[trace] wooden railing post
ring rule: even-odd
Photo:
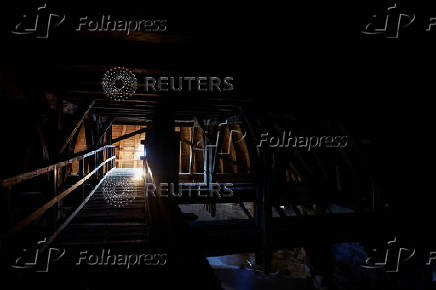
[[[93,165],[93,169],[96,170],[98,166],[98,157],[97,159],[98,152],[94,152],[93,154],[94,158],[93,157],[94,162]],[[97,184],[98,180],[98,169],[93,176],[93,180],[94,182],[93,186],[94,185]]]
[[[107,150],[107,154],[106,159],[110,158],[111,157],[112,157],[111,151],[112,149],[110,146]],[[112,162],[108,162],[110,163],[106,163],[107,167],[107,171],[108,171],[112,169]]]
[[[105,154],[106,148],[102,149],[100,155],[100,159],[99,163],[101,163],[105,161]],[[101,172],[100,179],[103,178],[106,172],[105,171],[105,164],[104,164],[101,169],[100,172]]]
[[[93,169],[95,170],[97,167],[98,162],[97,155],[99,153],[95,152],[93,154],[94,158],[93,161],[94,159]],[[97,182],[98,178],[98,170],[97,170],[94,175],[93,179],[95,183],[95,185],[98,181]]]
[[[109,157],[115,156],[115,147],[111,147],[109,148],[110,152],[110,156]],[[115,167],[116,166],[115,161],[115,159],[113,159],[110,163],[111,169]]]
[[[107,148],[103,149],[103,161],[106,161],[107,159],[108,153],[108,149],[110,148]],[[107,172],[108,171],[108,167],[106,163],[105,164],[103,167],[103,174],[104,176]]]

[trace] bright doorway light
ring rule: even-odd
[[[133,179],[136,180],[140,180],[144,179],[145,175],[143,168],[135,168],[134,170],[134,174]]]

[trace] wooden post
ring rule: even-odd
[[[211,188],[213,171],[213,152],[214,148],[212,147],[208,147],[206,152],[207,156],[206,161],[207,161],[206,168],[206,182],[208,186],[209,190]],[[215,150],[217,150],[216,147]]]
[[[93,154],[94,158],[93,157],[94,163],[93,169],[96,169],[98,165],[98,152],[94,152]],[[94,179],[94,184],[97,184],[98,182],[99,171],[97,170],[94,175],[93,181]]]
[[[78,171],[79,179],[82,179],[85,175],[85,168],[84,164],[85,160],[83,157],[80,161],[79,159],[79,169]],[[81,188],[82,197],[81,200],[83,201],[85,198],[85,184],[86,183],[82,184],[80,188]]]
[[[116,159],[112,159],[112,164],[111,168],[115,168],[116,166]],[[111,157],[114,156],[115,156],[115,147],[112,147],[111,150]]]
[[[68,145],[73,139],[73,138],[77,132],[78,133],[83,122],[85,117],[88,113],[94,104],[95,102],[95,100],[93,100],[88,107],[87,110],[82,113],[76,125],[73,129],[72,131],[65,141],[59,152],[59,155],[61,155],[64,151]],[[89,149],[91,145],[90,144],[86,144],[88,145],[88,147]]]
[[[272,186],[271,182],[273,173],[271,169],[268,165],[272,163],[272,152],[269,150],[261,152],[261,156],[262,160],[260,164],[260,182],[260,191],[258,191],[256,211],[256,223],[260,228],[262,232],[262,236],[263,250],[260,260],[261,264],[263,264],[265,273],[269,273],[271,270],[272,255],[271,244],[271,225],[272,213],[271,190]]]
[[[235,125],[231,127],[233,132],[234,132],[234,136],[230,136],[232,137],[233,146],[236,153],[237,158],[236,159],[238,166],[239,170],[237,171],[242,172],[249,172],[250,164],[250,160],[249,153],[245,139],[242,139],[244,135],[244,133],[239,125]]]
[[[59,210],[59,202],[56,203],[56,204],[51,207],[48,213],[49,214],[48,219],[48,227],[47,232],[50,233],[55,231],[58,220]],[[51,199],[57,196],[58,190],[58,169],[56,165],[53,170],[51,172],[49,176],[50,187],[49,188],[49,198]]]
[[[193,164],[193,150],[192,145],[194,141],[193,132],[193,127],[189,127],[190,141],[191,144],[189,146],[189,173],[191,173],[194,171],[192,170]]]
[[[179,175],[178,160],[180,141],[175,131],[175,124],[174,117],[170,111],[169,106],[161,107],[158,109],[150,129],[150,133],[147,132],[146,147],[147,157],[147,161],[153,175],[154,182],[157,189],[161,183],[174,184],[174,192],[178,192],[178,179]],[[172,199],[157,196],[148,195],[148,201],[151,224],[151,239],[159,244],[164,245],[171,242],[173,234],[174,224],[180,222],[178,215],[178,208]]]
[[[271,178],[274,174],[271,169],[272,157],[272,151],[266,148],[258,151],[256,147],[257,136],[257,132],[250,120],[245,114],[245,113],[241,108],[241,115],[247,128],[246,142],[250,157],[250,161],[257,181],[256,192],[255,220],[256,224],[260,229],[262,233],[263,253],[256,253],[256,264],[263,264],[265,273],[268,273],[271,269],[272,256],[271,243],[271,221],[272,217],[271,186]]]
[[[208,186],[209,187],[211,186],[213,170],[212,168],[213,166],[213,148],[215,147],[209,146],[209,141],[204,131],[203,132],[203,139],[205,152],[204,150],[204,160],[203,158],[204,163],[203,167],[204,173],[204,180]],[[215,150],[217,150],[216,147]]]
[[[110,150],[111,148],[111,153],[109,157],[115,156],[115,147],[111,147]],[[112,159],[111,164],[111,169],[116,167],[115,159]]]

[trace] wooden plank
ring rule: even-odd
[[[183,142],[180,142],[180,159],[179,164],[180,172],[185,173],[189,173],[190,171],[191,157],[191,153],[190,152],[191,148],[190,144],[187,144]],[[190,128],[186,127],[181,127],[180,130],[180,139],[183,140],[189,140],[191,139]]]
[[[232,140],[234,148],[236,152],[237,160],[237,162],[239,169],[246,172],[250,169],[250,158],[249,153],[245,139],[240,125],[236,124],[232,126],[231,125],[232,131],[230,132],[236,132],[232,136]]]
[[[194,147],[193,150],[194,163],[193,168],[193,173],[204,173],[204,146],[202,130],[200,127],[194,127],[193,142]]]
[[[144,128],[137,130],[131,133],[125,134],[117,138],[113,139],[112,140],[112,144],[116,143],[123,140],[127,139],[138,134],[145,133],[147,128]]]
[[[0,185],[4,187],[12,186],[16,184],[20,183],[24,181],[53,171],[55,167],[59,168],[67,165],[75,161],[81,160],[95,153],[110,147],[115,147],[112,145],[107,145],[95,150],[84,152],[80,152],[74,157],[70,159],[53,164],[43,168],[39,168],[32,171],[20,174],[13,177],[7,178],[0,181]]]
[[[102,144],[102,139],[104,136],[104,135],[112,125],[114,120],[114,118],[110,118],[102,127],[103,127],[102,131],[101,131],[97,140],[98,144]]]
[[[218,154],[218,157],[227,157],[225,158],[220,159],[220,162],[222,162],[222,166],[223,172],[229,173],[237,173],[238,171],[236,152],[232,141],[232,133],[228,127],[224,130],[222,145],[221,147],[222,151],[221,154]]]
[[[45,161],[49,161],[50,157],[49,156],[49,152],[47,142],[47,138],[42,125],[38,123],[37,128],[38,134],[40,138],[40,142],[42,149],[42,159]]]
[[[72,140],[80,128],[82,124],[85,117],[91,109],[95,103],[95,100],[92,100],[86,111],[84,112],[74,128],[64,143],[59,152],[59,155],[61,155],[64,151],[68,145]]]
[[[117,161],[119,162],[120,160],[124,159],[124,149],[125,151],[124,144],[125,144],[124,140],[121,140],[119,144],[119,156]],[[127,130],[127,126],[123,125],[121,135],[124,136],[126,134]],[[118,163],[117,167],[124,168],[123,163]],[[111,140],[113,141],[115,140]],[[115,142],[111,142],[113,143]]]
[[[51,190],[51,195],[53,199],[57,197],[59,182],[58,178],[59,176],[59,172],[57,167],[55,167],[51,174],[50,180],[52,181],[50,192]],[[59,210],[59,202],[58,202],[54,204],[55,205],[51,208],[50,225],[53,229],[55,229],[57,220],[58,220]]]

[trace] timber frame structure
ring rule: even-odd
[[[266,274],[272,273],[273,251],[304,246],[310,257],[323,257],[328,246],[335,243],[360,242],[368,249],[389,239],[399,227],[391,227],[393,218],[397,201],[407,209],[407,201],[400,200],[384,182],[384,153],[377,145],[379,118],[361,125],[358,117],[346,118],[333,111],[322,115],[311,108],[324,106],[318,102],[305,111],[299,101],[314,93],[313,87],[328,87],[324,78],[316,82],[303,79],[307,68],[301,69],[298,77],[273,78],[275,71],[260,68],[261,64],[247,55],[259,41],[260,36],[232,30],[236,15],[226,12],[217,17],[194,13],[168,15],[168,31],[158,32],[75,31],[73,20],[102,11],[91,5],[84,10],[76,5],[65,6],[71,21],[52,30],[48,40],[8,34],[4,63],[0,69],[0,123],[9,142],[1,142],[2,162],[0,178],[0,253],[2,269],[10,269],[24,249],[35,250],[43,240],[42,253],[65,247],[70,252],[107,246],[120,251],[152,251],[169,255],[168,266],[142,271],[138,277],[125,270],[121,276],[141,283],[148,278],[170,287],[167,272],[174,276],[176,281],[195,289],[222,289],[205,257],[250,253],[255,254],[255,266]],[[145,77],[161,78],[170,76],[201,77],[233,77],[235,89],[227,91],[145,91]],[[58,264],[56,278],[69,279],[68,270],[91,282],[72,281],[71,289],[117,289],[123,285],[111,277],[115,270],[95,270],[91,267],[67,267],[74,258],[68,257]],[[102,87],[102,76],[113,67],[124,67],[133,73],[138,81],[136,92],[121,102],[108,97]],[[124,208],[108,205],[104,191],[111,181],[115,191],[120,190],[117,182],[124,179],[135,180],[126,186],[135,194],[135,200]],[[139,19],[154,9],[150,6],[147,11],[106,4],[105,9],[121,19]],[[146,194],[151,185],[170,184],[182,197],[164,197]],[[238,211],[240,218],[217,219],[221,204],[232,204]],[[318,147],[294,146],[289,136],[306,140],[313,136],[322,140]],[[191,205],[201,205],[208,215],[207,221],[181,209]],[[332,276],[327,262],[309,265],[327,277]],[[336,137],[345,138],[344,146],[324,146]],[[278,89],[276,83],[291,83],[302,90]],[[137,168],[141,172],[140,181],[136,180]],[[327,75],[323,70],[310,73]],[[227,186],[214,189],[214,184]]]

